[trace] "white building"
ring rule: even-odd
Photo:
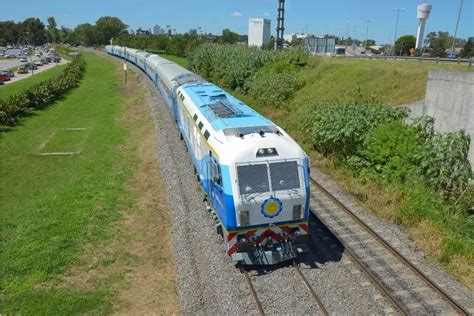
[[[248,44],[248,46],[252,46],[261,47],[266,45],[270,42],[271,32],[271,20],[267,19],[259,18],[250,18],[249,21]]]
[[[161,27],[159,25],[155,25],[153,28],[153,30],[152,34],[155,35],[159,35],[163,33],[162,31],[163,31]]]

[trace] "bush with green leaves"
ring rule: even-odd
[[[291,64],[300,67],[306,65],[309,61],[309,53],[303,50],[297,49],[278,51],[270,51],[236,45],[223,45],[211,43],[206,43],[198,47],[189,54],[189,63],[191,70],[200,74],[209,79],[225,86],[231,89],[244,89],[245,82],[261,68],[268,64],[282,60],[286,60]]]
[[[324,103],[312,107],[309,112],[304,123],[304,129],[308,133],[313,145],[315,149],[326,155],[333,154],[341,157],[346,158],[355,153],[358,148],[362,143],[368,133],[382,123],[387,123],[396,121],[400,121],[407,117],[407,111],[403,109],[393,108],[377,104],[350,102],[341,102],[334,103]]]
[[[85,62],[83,58],[79,56],[69,63],[64,70],[59,76],[39,83],[18,94],[12,96],[6,99],[0,99],[0,126],[11,126],[16,124],[21,116],[30,109],[40,109],[48,105],[61,96],[67,91],[77,85],[81,77],[82,77],[85,66]]]
[[[436,133],[430,138],[428,138],[422,148],[416,156],[421,172],[430,186],[437,190],[441,190],[445,198],[452,199],[457,199],[468,187],[468,183],[472,176],[472,172],[470,164],[468,160],[468,154],[470,142],[470,137],[462,129],[461,131],[448,133]]]
[[[286,60],[282,60],[277,62],[269,64],[263,67],[245,83],[244,90],[251,95],[257,104],[280,108],[287,104],[289,100],[293,97],[296,91],[302,87],[304,83],[295,73],[297,67]]]
[[[368,133],[356,154],[348,159],[348,163],[356,169],[369,169],[378,174],[383,179],[390,182],[395,181],[405,182],[408,179],[418,175],[418,170],[416,156],[421,149],[422,144],[419,139],[418,131],[417,127],[409,126],[400,121],[395,121],[381,124]]]

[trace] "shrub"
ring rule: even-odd
[[[422,148],[416,156],[423,175],[430,186],[436,190],[441,190],[445,198],[452,199],[456,199],[467,189],[469,180],[472,176],[472,172],[471,167],[467,158],[470,144],[470,137],[462,130],[458,132],[446,133],[436,133],[431,137],[426,139],[425,143]]]
[[[222,45],[211,43],[206,43],[195,49],[189,56],[189,63],[191,70],[200,74],[209,79],[222,84],[231,89],[244,89],[245,82],[261,68],[267,64],[273,63],[282,60],[286,60],[291,64],[300,67],[306,65],[309,61],[310,56],[306,51],[297,49],[292,50],[274,51],[259,50],[255,48],[250,48],[245,46],[233,45]]]
[[[303,86],[303,80],[302,82],[295,73],[297,67],[286,60],[282,60],[277,62],[269,64],[263,67],[245,83],[244,88],[253,98],[257,104],[268,106],[282,107],[294,96],[295,92]]]
[[[68,64],[63,72],[58,77],[47,80],[37,84],[16,95],[14,95],[4,100],[0,100],[0,126],[11,126],[16,124],[21,116],[29,109],[39,109],[44,107],[63,95],[67,91],[77,85],[82,76],[85,65],[85,63],[82,57],[78,57]]]
[[[422,144],[419,140],[417,127],[409,126],[400,121],[385,123],[381,124],[368,133],[363,143],[354,157],[348,161],[359,160],[361,166],[372,170],[379,174],[383,179],[388,181],[397,180],[403,182],[410,176],[416,176],[418,172],[417,164],[415,157],[419,151]]]
[[[344,158],[354,154],[358,147],[364,140],[366,135],[372,130],[380,124],[385,123],[402,120],[408,115],[405,109],[396,109],[376,104],[357,104],[357,102],[339,102],[337,103],[325,103],[312,107],[304,123],[304,129],[309,135],[313,145],[316,149],[324,154],[336,154]]]

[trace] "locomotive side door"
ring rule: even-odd
[[[208,197],[209,201],[214,209],[217,211],[223,208],[223,203],[222,199],[223,199],[222,177],[220,165],[212,158],[210,158],[208,171],[209,175],[209,187],[208,192],[209,190]]]

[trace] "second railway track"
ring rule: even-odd
[[[346,253],[367,276],[401,314],[433,314],[456,313],[462,315],[469,315],[468,311],[435,283],[373,229],[369,226],[334,195],[312,177],[313,186],[311,191],[312,203],[317,205],[316,209],[325,210],[315,214],[337,237],[338,241],[344,246]]]

